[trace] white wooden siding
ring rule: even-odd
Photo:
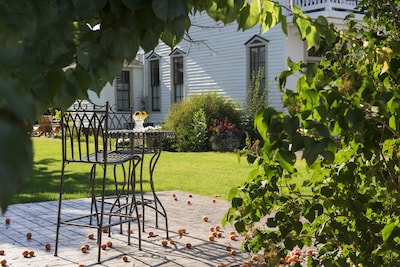
[[[266,33],[261,33],[258,27],[244,31],[238,31],[235,23],[222,27],[222,23],[217,23],[204,14],[198,14],[192,18],[192,25],[190,29],[189,36],[193,42],[184,40],[176,47],[186,53],[184,60],[184,82],[185,90],[184,94],[186,98],[194,94],[201,94],[207,92],[215,92],[237,101],[240,105],[244,105],[248,85],[247,56],[247,49],[245,43],[257,34],[267,40],[266,51],[267,55],[266,70],[266,85],[269,91],[268,96],[268,104],[278,110],[282,110],[282,92],[278,89],[277,79],[282,71],[287,69],[286,62],[288,56],[295,61],[304,59],[305,46],[288,17],[289,27],[289,36],[284,35],[279,24]],[[157,124],[165,121],[165,117],[168,113],[172,105],[170,48],[161,42],[154,50],[160,58],[160,72],[161,110],[155,112],[151,111],[148,61],[143,60],[144,68],[133,68],[133,104],[135,109],[140,109],[144,106],[150,116],[148,120]],[[111,103],[115,103],[114,87],[108,84],[101,94],[101,101],[107,100]],[[328,17],[329,20],[339,25],[343,23],[342,17]],[[295,89],[295,77],[290,79],[287,84],[288,88]],[[285,4],[288,0],[280,0]]]
[[[187,54],[184,61],[185,75],[185,96],[186,98],[193,94],[200,94],[208,92],[215,92],[237,101],[240,105],[244,104],[246,97],[248,79],[247,66],[247,50],[245,43],[255,35],[261,33],[258,27],[245,31],[237,31],[237,24],[228,25],[223,27],[219,26],[206,15],[199,14],[193,20],[196,25],[206,26],[206,28],[192,26],[189,35],[194,42],[183,41],[177,46]],[[282,95],[276,85],[275,78],[281,71],[285,69],[285,53],[284,49],[285,39],[279,27],[261,36],[270,41],[267,45],[267,85],[270,91],[268,98],[269,104],[279,109],[282,107]],[[151,112],[150,119],[156,121],[163,121],[171,106],[171,88],[170,57],[171,49],[161,42],[160,45],[153,51],[160,56],[162,105],[160,112]],[[145,87],[149,88],[148,83],[148,69],[145,62]],[[150,95],[146,89],[146,96]]]

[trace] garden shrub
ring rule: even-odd
[[[207,128],[217,120],[226,120],[238,126],[241,125],[241,119],[243,115],[243,112],[240,108],[239,104],[215,93],[206,93],[208,94],[193,95],[178,104],[174,104],[166,118],[166,122],[163,128],[173,131],[175,133],[175,137],[172,141],[171,148],[177,151],[206,151],[211,149],[208,129],[205,137],[203,132],[205,130],[199,126],[205,121]],[[197,128],[195,129],[194,124]]]
[[[192,122],[192,129],[191,127],[192,132],[191,136],[190,141],[193,145],[193,149],[196,151],[201,151],[207,148],[207,131],[208,133],[206,115],[203,108],[200,108],[198,111],[194,112]]]

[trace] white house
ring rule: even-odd
[[[161,43],[149,54],[138,53],[136,60],[126,66],[120,75],[115,79],[113,83],[106,86],[98,99],[93,93],[90,97],[93,101],[103,103],[107,100],[116,105],[120,110],[127,109],[132,105],[134,110],[145,110],[150,114],[149,121],[156,123],[163,122],[165,117],[173,103],[178,103],[191,95],[209,92],[216,92],[236,101],[240,104],[244,104],[251,74],[260,67],[264,69],[264,84],[269,91],[267,100],[269,105],[278,109],[282,109],[282,94],[277,86],[276,78],[286,68],[286,61],[288,57],[296,61],[319,61],[318,57],[307,51],[305,43],[300,38],[296,28],[290,22],[290,14],[287,14],[289,26],[288,36],[284,35],[279,25],[264,34],[258,27],[244,31],[237,31],[237,24],[232,24],[225,26],[212,20],[205,14],[198,14],[192,18],[192,25],[188,34],[172,51],[169,47]],[[350,12],[356,14],[356,19],[361,20],[362,16],[354,9],[359,1],[345,0],[293,0],[293,4],[299,5],[312,19],[322,15],[339,27],[344,24],[343,20]],[[294,79],[288,83],[288,88],[294,88]],[[280,0],[285,5],[289,5],[290,0]]]

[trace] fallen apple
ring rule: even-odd
[[[167,247],[168,243],[168,240],[162,240],[161,243],[163,247]]]
[[[86,246],[82,246],[80,249],[80,250],[82,253],[86,253],[87,251],[87,247]]]
[[[26,235],[27,239],[31,239],[32,237],[32,233],[28,232]]]

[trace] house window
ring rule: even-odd
[[[172,84],[173,94],[172,98],[174,103],[179,103],[183,100],[184,96],[184,54],[181,50],[177,49],[171,53],[172,73],[171,71],[172,77]]]
[[[147,58],[149,61],[149,84],[150,86],[149,93],[151,101],[151,107],[152,111],[160,111],[161,109],[161,98],[160,77],[160,62],[159,57],[157,54],[153,53]]]
[[[267,67],[266,63],[267,51],[267,46],[268,41],[261,37],[257,35],[255,35],[247,42],[245,44],[247,47],[247,53],[248,75],[247,73],[248,84],[250,84],[251,78],[255,75],[260,71],[261,73],[261,91],[265,90],[266,86],[266,79]]]
[[[321,55],[320,51],[316,50],[315,47],[313,47],[308,50],[307,49],[307,45],[306,43],[304,44],[305,50],[305,62],[308,63],[314,63],[319,64],[322,59],[322,55]]]
[[[130,87],[131,89],[130,82],[130,72],[128,71],[122,71],[116,78],[116,94],[117,110],[122,111],[130,110],[131,105],[130,98]]]

